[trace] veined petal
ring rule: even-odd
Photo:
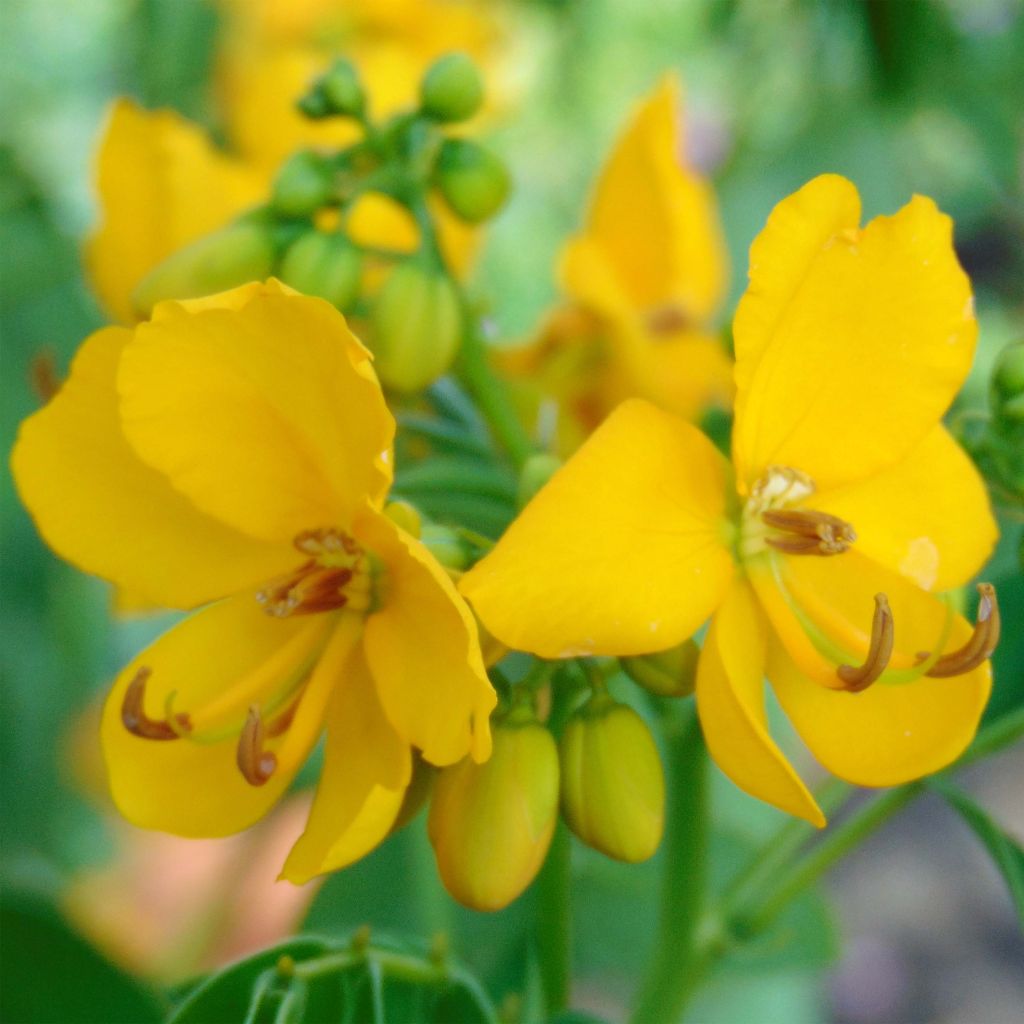
[[[989,556],[999,535],[984,482],[970,458],[943,426],[937,425],[903,461],[863,481],[813,496],[809,503],[852,524],[857,532],[857,551],[906,576],[926,590],[947,590],[963,585],[973,577]]]
[[[166,257],[205,234],[218,229],[261,198],[266,184],[254,170],[216,151],[200,127],[167,110],[147,112],[125,98],[113,103],[99,148],[97,167],[101,222],[86,244],[86,261],[94,287],[105,308],[117,319],[130,324],[137,317],[130,297],[138,282]]]
[[[864,229],[858,229],[859,203],[852,184],[831,174],[816,179],[777,206],[751,251],[751,282],[735,316],[737,394],[733,452],[741,488],[749,488],[771,465],[792,466],[810,475],[821,489],[861,480],[905,458],[935,426],[967,374],[973,355],[977,331],[970,285],[952,249],[952,222],[927,198],[916,196],[894,216],[874,218]]]
[[[764,676],[766,625],[747,583],[735,582],[713,619],[699,659],[696,692],[697,708],[708,749],[717,765],[735,784],[749,794],[822,828],[826,820],[814,799],[769,734],[764,699]]]
[[[291,851],[282,871],[282,877],[298,885],[318,874],[342,868],[368,853],[387,835],[399,811],[411,773],[411,755],[409,745],[401,740],[384,715],[362,649],[350,653],[343,645],[326,651],[318,670],[335,677],[334,694],[327,712],[327,735],[323,768],[307,827]]]
[[[209,606],[170,630],[140,654],[119,675],[103,712],[102,738],[113,798],[122,814],[136,825],[192,837],[224,836],[242,830],[261,817],[283,793],[317,741],[335,679],[314,668],[333,630],[350,649],[358,640],[358,618],[341,616],[348,631],[339,633],[338,619],[329,615],[281,620],[264,614],[252,594],[244,594]],[[268,727],[302,694],[290,724],[281,735],[266,739],[266,749],[273,752],[278,762],[268,781],[259,787],[246,781],[236,762],[239,739],[250,705],[258,706]],[[188,714],[193,723],[192,737],[164,740],[142,738],[129,731],[121,719],[126,690],[142,668],[150,670],[145,689],[145,713],[150,719],[165,720],[168,711]]]
[[[187,316],[171,311],[138,328],[124,354],[118,379],[124,432],[143,460],[164,473],[174,486],[206,512],[254,537],[289,541],[300,531],[320,526],[347,525],[366,500],[380,504],[391,480],[387,459],[395,427],[363,347],[350,332],[341,314],[321,299],[262,292],[238,309],[205,309]]]
[[[881,679],[858,694],[825,689],[803,674],[776,638],[769,642],[768,675],[779,701],[798,733],[821,764],[837,776],[861,786],[891,786],[922,777],[951,764],[971,743],[991,689],[991,669],[989,661],[964,675],[941,678],[922,676],[910,683],[888,683]],[[930,613],[930,622],[895,615],[897,634],[913,647],[916,638],[925,650],[937,624],[941,608]],[[958,616],[952,632],[951,646],[959,646],[970,634],[970,627]],[[920,592],[926,601],[938,606],[936,599]]]
[[[23,423],[12,453],[12,471],[21,497],[46,542],[63,557],[85,571],[99,575],[131,593],[142,605],[187,608],[236,592],[282,573],[295,563],[296,553],[287,546],[257,541],[202,513],[160,474],[140,460],[123,435],[118,418],[118,399],[115,382],[122,351],[132,334],[125,328],[106,328],[88,338],[74,359],[68,380],[52,400]]]
[[[630,400],[619,407],[526,507],[492,552],[463,577],[460,585],[489,631],[508,646],[551,658],[595,654],[624,655],[667,649],[693,634],[719,603],[734,572],[726,525],[727,465],[698,429],[642,400]]]
[[[489,715],[497,700],[484,668],[475,620],[448,576],[427,549],[383,516],[370,514],[357,526],[356,537],[384,563],[386,573],[380,607],[366,619],[365,652],[385,714],[402,739],[420,749],[425,759],[435,765],[450,765],[470,753],[476,762],[486,760],[490,753]]]
[[[725,249],[713,191],[704,179],[682,163],[678,80],[667,75],[637,109],[615,147],[599,178],[584,235],[606,251],[635,308],[644,308],[675,300],[697,323],[706,322],[719,306],[727,282]]]

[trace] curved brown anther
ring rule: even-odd
[[[762,521],[768,526],[781,532],[781,536],[768,536],[765,543],[784,553],[793,554],[833,555],[844,552],[856,539],[856,533],[851,525],[838,517],[817,510],[792,509],[768,509],[761,513]]]
[[[880,593],[875,596],[875,610],[873,615],[871,637],[868,652],[864,662],[861,666],[839,665],[837,673],[847,691],[855,693],[863,691],[878,679],[886,668],[892,655],[894,644],[894,628],[893,617],[886,595]]]
[[[121,709],[121,717],[123,725],[130,733],[141,738],[153,740],[174,740],[190,730],[191,724],[187,714],[179,714],[175,716],[176,726],[165,720],[151,719],[145,712],[144,707],[146,686],[152,670],[144,666],[139,668],[125,691]]]
[[[994,585],[982,583],[977,587],[980,598],[975,627],[971,637],[962,647],[939,658],[925,674],[930,677],[943,678],[965,674],[989,659],[998,644],[1001,630],[1001,619]],[[921,654],[919,658],[924,661],[929,655]]]
[[[265,750],[263,746],[265,732],[259,709],[254,705],[249,708],[246,720],[239,738],[236,754],[236,761],[241,774],[250,785],[261,786],[269,780],[277,766],[277,758],[273,752]]]

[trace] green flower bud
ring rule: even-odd
[[[448,527],[432,523],[425,523],[422,528],[420,539],[441,565],[449,569],[462,570],[470,565],[470,552],[456,531]]]
[[[388,388],[404,393],[419,392],[446,372],[457,354],[462,334],[462,317],[457,292],[446,275],[416,259],[410,259],[398,265],[391,273],[377,297],[371,314],[372,346],[375,356],[375,368],[380,379]]]
[[[524,507],[562,465],[562,459],[550,453],[539,453],[529,457],[524,464],[519,476],[517,491],[517,504],[520,509]]]
[[[314,231],[303,234],[287,249],[281,265],[280,276],[285,283],[305,294],[323,298],[339,309],[344,310],[349,308],[358,295],[362,278],[363,260],[361,252],[342,234]]]
[[[477,223],[494,216],[506,201],[511,187],[510,177],[502,160],[489,150],[472,141],[463,139],[446,139],[442,145],[434,171],[434,181],[448,205],[461,218],[470,223]]]
[[[663,771],[656,744],[647,726],[636,712],[605,694],[597,694],[569,720],[559,744],[562,813],[570,829],[585,843],[614,859],[629,862],[646,861],[656,850],[663,832],[665,792]]]
[[[479,72],[471,58],[463,53],[450,53],[438,59],[425,73],[420,88],[421,108],[427,115],[441,122],[458,122],[472,117],[479,109],[483,100],[483,83]]]
[[[241,219],[178,250],[149,272],[135,288],[132,298],[134,306],[141,316],[148,316],[156,303],[168,299],[189,299],[218,293],[252,281],[263,280],[272,273],[276,254],[270,226],[259,217]]]
[[[299,99],[296,105],[299,111],[307,118],[311,120],[320,120],[331,116],[333,112],[320,88],[316,86],[304,96]]]
[[[620,665],[631,679],[654,695],[666,697],[686,697],[694,692],[699,649],[693,640],[688,640],[682,644],[669,650],[643,655],[620,658]]]
[[[327,73],[320,79],[319,90],[323,96],[327,106],[336,114],[359,117],[365,109],[366,96],[356,69],[350,61],[342,58],[336,61]]]
[[[384,510],[384,514],[408,534],[415,538],[419,539],[423,528],[423,522],[417,509],[410,503],[400,500],[388,502]]]
[[[333,175],[329,162],[323,157],[311,151],[294,153],[285,163],[278,173],[273,186],[272,203],[275,210],[286,217],[301,218],[310,216],[323,206],[333,197]]]
[[[1018,341],[1007,346],[1001,351],[996,361],[991,380],[991,404],[997,420],[1003,425],[1024,425],[1024,341]]]
[[[427,825],[442,881],[453,897],[476,910],[497,910],[511,902],[529,885],[544,861],[557,820],[559,767],[556,743],[549,732],[524,708],[516,708],[493,725],[493,756],[481,765],[467,758],[456,765],[441,770],[435,783]]]

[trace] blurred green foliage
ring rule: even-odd
[[[589,184],[629,105],[667,68],[678,69],[686,82],[688,151],[716,182],[733,262],[732,304],[743,288],[746,249],[774,203],[818,172],[839,171],[858,183],[868,215],[893,211],[913,192],[928,193],[957,220],[957,248],[975,283],[982,339],[976,366],[954,416],[984,411],[989,371],[1000,348],[1024,334],[1024,205],[1021,194],[1021,98],[1024,94],[1024,18],[1017,0],[940,0],[898,3],[887,0],[551,0],[510,4],[521,33],[526,94],[489,141],[512,165],[516,192],[494,227],[478,277],[503,339],[525,335],[555,296],[554,263],[561,240],[579,223]],[[92,218],[88,161],[107,101],[123,92],[151,105],[170,104],[218,129],[210,81],[218,20],[214,4],[168,0],[80,0],[74,4],[11,0],[0,9],[0,83],[5,95],[0,141],[0,319],[4,366],[0,433],[8,449],[19,421],[39,403],[29,384],[33,359],[48,352],[62,371],[79,341],[102,321],[82,276],[76,245]],[[0,747],[4,831],[0,878],[8,892],[44,892],[54,901],[75,871],[112,855],[104,820],[77,788],[69,732],[116,667],[158,624],[112,622],[106,589],[59,562],[42,547],[5,474],[0,489],[4,730]],[[352,869],[327,881],[305,921],[311,932],[340,937],[364,923],[403,934],[446,933],[498,1002],[514,993],[528,1006],[538,981],[526,949],[530,895],[498,914],[483,917],[458,908],[438,889],[421,820]],[[160,1002],[70,933],[47,900],[21,898],[4,906],[4,1018],[11,1020],[157,1020]],[[814,894],[797,904],[764,945],[729,961],[696,1010],[707,1021],[781,1020],[797,1024],[819,1016],[822,970],[833,961],[837,944],[828,911]],[[657,861],[627,869],[577,846],[575,945],[580,983],[617,1000],[628,995],[649,951]],[[722,872],[782,819],[717,779],[715,865]],[[1003,538],[986,577],[997,583],[1007,623],[1024,622],[1020,520],[1002,513]],[[1024,704],[1024,630],[1008,628],[996,659],[996,689],[988,715],[996,717]],[[422,493],[411,467],[398,489],[435,515],[460,516],[439,493]],[[40,952],[71,981],[48,993],[49,1002],[24,1002],[39,977]],[[515,482],[496,471],[492,486],[507,491]]]

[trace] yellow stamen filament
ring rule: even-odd
[[[121,718],[124,726],[130,733],[141,738],[155,740],[172,740],[180,738],[183,733],[187,733],[191,728],[190,720],[187,714],[182,713],[175,716],[173,725],[170,721],[150,718],[145,712],[144,707],[146,686],[151,673],[150,669],[144,666],[139,668],[124,694],[121,711]]]
[[[877,680],[885,670],[892,655],[894,644],[894,630],[893,617],[886,595],[880,593],[875,596],[875,609],[872,622],[871,638],[867,657],[861,666],[853,666],[845,664],[838,666],[837,673],[847,691],[855,693],[861,692]]]
[[[977,587],[980,598],[975,628],[969,640],[960,649],[943,655],[925,674],[931,677],[942,678],[960,675],[969,672],[990,658],[998,643],[1001,630],[1001,619],[994,585],[982,583]],[[918,655],[922,661],[930,657],[926,652]]]
[[[781,532],[781,536],[770,536],[764,539],[767,544],[786,554],[836,555],[844,552],[856,539],[856,533],[851,525],[838,517],[817,510],[801,509],[767,509],[761,513],[762,521],[768,526]]]
[[[265,731],[258,707],[252,704],[249,709],[248,715],[239,738],[236,754],[236,761],[241,774],[250,785],[262,786],[270,779],[277,766],[277,759],[274,753],[264,749]]]

